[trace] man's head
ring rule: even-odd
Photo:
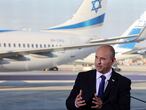
[[[115,60],[115,51],[113,47],[109,45],[104,45],[100,46],[98,49],[97,47],[95,58],[95,67],[98,72],[99,70],[99,72],[104,74],[105,73],[109,72],[109,71],[112,67],[113,64]]]

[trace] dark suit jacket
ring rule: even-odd
[[[68,110],[95,110],[91,108],[92,103],[91,103],[94,93],[96,93],[96,70],[90,70],[92,71],[83,72],[79,73],[77,77],[74,85],[69,96],[66,101],[66,106]],[[112,75],[109,81],[103,96],[102,98],[103,104],[102,108],[99,110],[130,110],[130,89],[131,81],[127,78],[117,73],[113,70]],[[78,109],[75,106],[75,99],[77,95],[78,95],[80,90],[84,91],[83,92],[83,96],[82,96],[85,100],[87,104],[87,106],[82,107]]]

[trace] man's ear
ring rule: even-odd
[[[112,59],[113,64],[116,60],[116,58],[112,58]]]

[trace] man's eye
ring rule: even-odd
[[[99,58],[97,56],[94,57]]]
[[[107,60],[105,58],[101,58],[101,60]]]

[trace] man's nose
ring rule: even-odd
[[[96,63],[101,64],[101,60],[100,59],[96,59]]]

